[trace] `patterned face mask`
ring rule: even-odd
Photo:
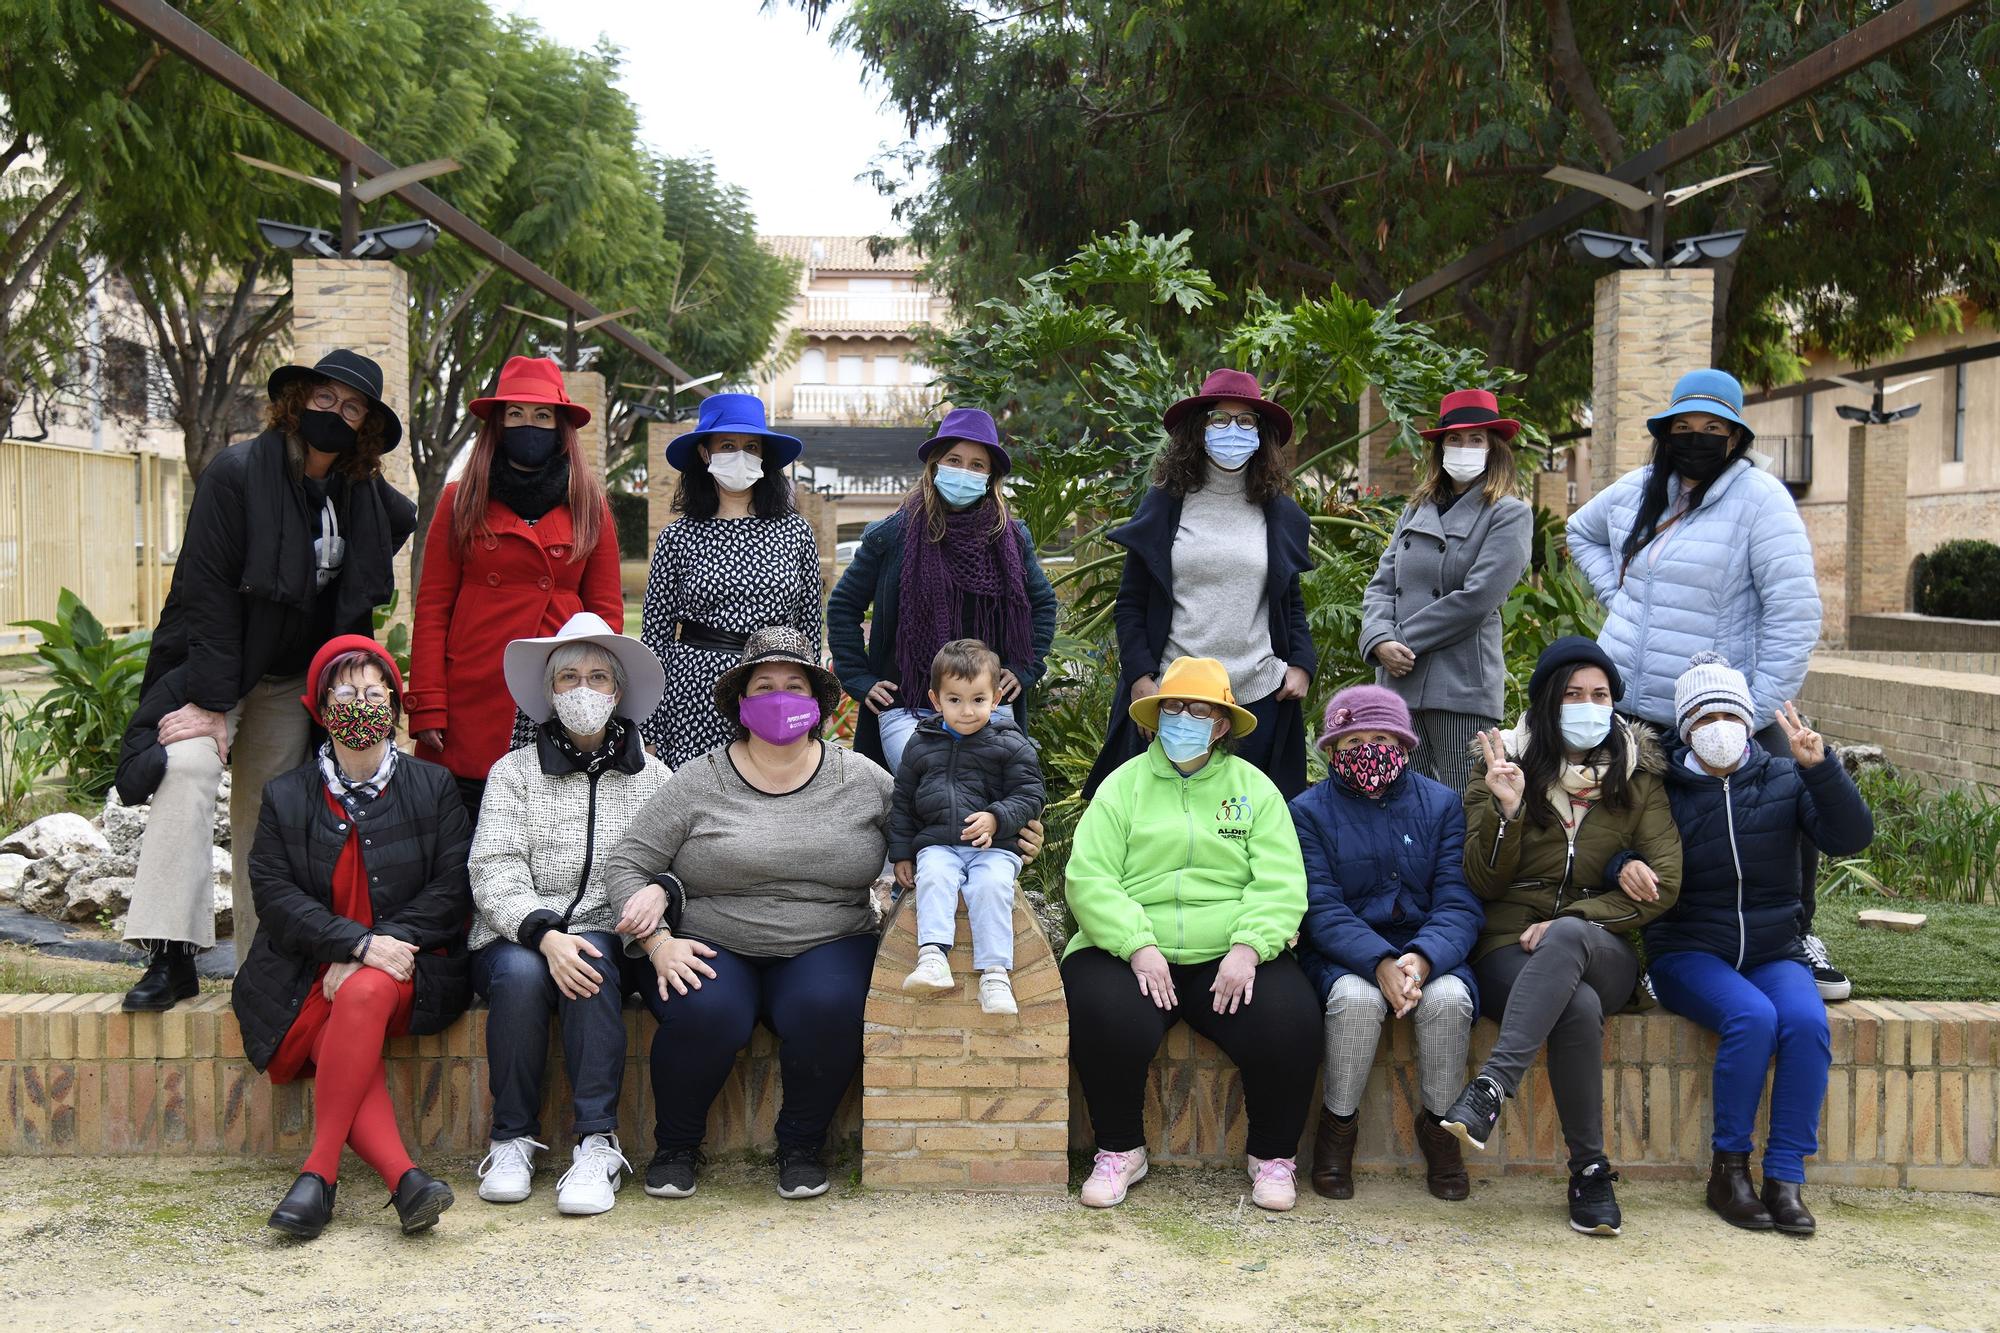
[[[1367,742],[1351,747],[1332,751],[1328,758],[1330,770],[1352,788],[1371,798],[1377,797],[1403,773],[1408,761],[1407,753],[1399,746],[1382,742]]]
[[[375,703],[359,696],[347,701],[329,700],[321,710],[321,721],[332,740],[350,750],[366,751],[388,738],[394,730],[394,714],[390,701]]]

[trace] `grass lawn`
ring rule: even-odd
[[[1859,999],[2000,1001],[2000,906],[1937,903],[1859,895],[1820,898],[1814,923],[1835,964],[1849,976]],[[1907,934],[1860,927],[1855,913],[1872,908],[1924,913],[1930,918],[1922,930]]]

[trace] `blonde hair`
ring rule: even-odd
[[[1519,491],[1511,438],[1504,440],[1490,427],[1473,424],[1454,428],[1446,433],[1480,429],[1486,432],[1488,451],[1485,476],[1481,488],[1483,502],[1490,505]],[[1443,467],[1443,434],[1428,442],[1427,458],[1428,472],[1411,497],[1414,504],[1440,503],[1454,492],[1448,489],[1454,485]]]

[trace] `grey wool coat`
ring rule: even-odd
[[[1395,691],[1412,710],[1437,710],[1497,719],[1503,716],[1505,677],[1500,608],[1526,570],[1531,552],[1534,510],[1524,501],[1511,495],[1491,504],[1466,494],[1441,515],[1435,503],[1412,500],[1401,515],[1364,595],[1360,648],[1364,661],[1373,662],[1374,648],[1386,641],[1401,642],[1417,656],[1413,671],[1399,679],[1377,665],[1377,682]]]

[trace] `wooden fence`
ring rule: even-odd
[[[150,453],[107,452],[0,439],[0,648],[28,646],[37,640],[33,633],[12,628],[12,621],[54,618],[61,589],[72,589],[108,627],[127,629],[155,622],[169,582],[169,543],[179,542],[179,462]]]

